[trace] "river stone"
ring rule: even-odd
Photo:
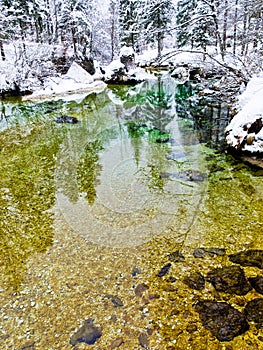
[[[20,350],[34,350],[35,348],[35,342],[29,341],[25,343],[24,343],[21,348],[18,349]]]
[[[134,277],[136,277],[139,273],[140,275],[142,271],[141,270],[141,269],[136,266],[135,265],[133,269],[132,268],[132,273],[131,273],[133,278]]]
[[[263,326],[263,298],[257,298],[248,302],[244,310],[246,316],[248,321],[254,322],[261,326]]]
[[[185,258],[182,253],[178,250],[176,251],[175,251],[171,253],[168,255],[168,259],[173,262],[181,262],[185,261]]]
[[[149,289],[148,285],[147,285],[143,283],[142,283],[140,284],[139,284],[136,286],[134,291],[137,296],[142,297],[145,291]]]
[[[214,255],[220,256],[224,256],[226,253],[226,249],[222,248],[197,248],[196,250],[195,248],[193,254],[195,258],[202,258],[206,256],[214,257]]]
[[[117,338],[111,342],[110,346],[110,350],[113,350],[120,347],[123,343],[124,345],[124,341],[123,338],[119,337],[120,338]]]
[[[263,250],[249,250],[245,251],[242,251],[235,254],[233,254],[229,255],[229,260],[233,262],[241,265],[242,266],[252,266],[257,267],[261,269],[263,269]]]
[[[97,327],[93,325],[93,320],[89,319],[84,321],[85,322],[83,326],[81,326],[79,330],[71,336],[70,340],[70,344],[74,346],[78,343],[82,342],[86,343],[90,345],[94,344],[102,335],[101,331]]]
[[[244,333],[249,329],[249,324],[247,323],[245,315],[227,303],[225,302],[220,302],[204,300],[200,300],[195,306],[196,310],[199,314],[200,319],[204,327],[212,333],[218,340],[222,342],[226,341],[230,341],[235,338],[235,337]]]
[[[171,267],[171,263],[169,263],[167,264],[161,268],[161,269],[157,274],[158,277],[162,277],[166,275]]]
[[[78,119],[77,118],[65,115],[64,115],[60,117],[59,116],[56,120],[56,123],[62,123],[75,124],[79,123]]]
[[[207,275],[207,280],[215,287],[216,291],[228,293],[230,294],[245,295],[252,289],[250,284],[247,279],[243,270],[238,266],[227,266],[222,268],[216,268],[210,271]]]
[[[112,303],[114,307],[122,307],[124,305],[122,300],[117,296],[112,295],[108,294],[107,295],[106,293],[105,298],[108,298]]]
[[[188,276],[183,279],[183,281],[189,288],[197,290],[201,290],[204,289],[205,285],[205,280],[204,276],[201,273],[197,272],[193,272]]]
[[[140,344],[142,348],[149,350],[150,349],[149,344],[150,344],[149,342],[148,335],[144,333],[140,334],[138,338],[139,342],[139,344]]]
[[[252,286],[258,293],[263,294],[263,277],[261,276],[256,276],[258,277],[250,278],[249,279],[249,280]]]

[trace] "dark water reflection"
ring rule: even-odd
[[[192,126],[198,135],[198,139],[200,143],[204,143],[211,148],[223,151],[226,145],[224,131],[233,116],[231,106],[226,102],[221,100],[215,96],[205,96],[202,93],[202,88],[199,83],[189,82],[178,85],[176,89],[176,100],[177,102],[176,109],[178,117],[183,119],[187,119],[192,123],[191,128],[192,130]],[[201,91],[201,95],[196,93]]]

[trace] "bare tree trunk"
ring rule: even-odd
[[[256,51],[257,50],[259,42],[260,34],[260,28],[262,17],[262,4],[258,5],[255,11],[255,19],[256,23],[255,24],[254,33],[255,33],[253,37],[253,47]]]
[[[233,52],[234,56],[236,54],[237,40],[237,23],[238,7],[238,1],[240,0],[236,0],[235,3],[234,21],[233,38]]]
[[[159,58],[161,57],[161,53],[163,48],[163,36],[161,32],[159,31],[158,30],[157,39],[157,46],[158,52],[157,57]],[[158,11],[158,28],[162,27],[161,26],[161,23],[160,14]]]
[[[1,57],[4,62],[6,58],[3,45],[3,42],[0,38],[0,47]]]
[[[90,38],[89,49],[91,56],[93,52],[93,31],[90,32]]]
[[[246,2],[244,6],[243,19],[243,31],[242,36],[243,38],[241,48],[241,54],[243,55],[245,54],[246,46],[247,37],[248,15],[248,9],[247,4]]]
[[[77,56],[77,44],[75,36],[75,30],[73,27],[71,30],[72,43],[73,45],[74,54]]]
[[[157,58],[161,57],[162,49],[163,51],[163,39],[161,33],[158,33],[157,39],[158,53],[157,57],[159,57]]]
[[[220,2],[218,1],[211,0],[213,1],[209,2],[208,0],[203,0],[204,3],[209,6],[211,11],[213,20],[214,22],[215,28],[216,40],[219,46],[221,56],[223,61],[224,61],[224,56],[225,52],[222,39],[220,33],[219,29],[218,16],[218,7],[220,6]]]
[[[112,2],[111,7],[111,38],[111,61],[113,61],[115,52],[115,21],[115,6]]]
[[[224,18],[223,29],[222,42],[222,46],[224,50],[225,51],[226,51],[226,47],[227,33],[228,16],[228,0],[225,0],[224,3],[225,10],[224,13]]]

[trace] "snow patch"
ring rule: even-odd
[[[132,47],[127,47],[125,46],[121,48],[120,51],[120,57],[125,56],[130,56],[134,55],[134,51]]]
[[[254,123],[258,119],[263,119],[263,75],[261,75],[252,78],[248,84],[246,89],[239,98],[239,102],[240,110],[234,117],[226,129],[226,133],[227,135],[226,140],[228,144],[233,147],[238,148],[248,136],[255,138],[251,144],[244,143],[243,149],[253,153],[254,152],[263,152],[263,127],[259,132],[254,135],[247,133],[245,126]]]
[[[85,70],[79,65],[75,62],[73,62],[71,66],[65,76],[67,78],[69,78],[73,80],[77,83],[85,84],[89,84],[93,82],[94,80],[92,76]]]

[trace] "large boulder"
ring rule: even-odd
[[[249,249],[251,250],[242,251],[234,254],[230,254],[228,259],[234,263],[239,264],[242,266],[250,266],[257,267],[261,269],[263,269],[263,250],[254,249]]]
[[[73,80],[77,83],[81,83],[86,84],[92,83],[94,79],[93,78],[90,74],[77,63],[75,62],[73,62],[65,76],[67,78],[69,78]]]
[[[120,62],[124,65],[126,72],[127,72],[132,69],[135,69],[135,55],[134,50],[130,47],[122,47],[120,51]]]
[[[217,291],[232,294],[242,295],[246,295],[252,288],[245,275],[244,271],[238,266],[228,266],[220,268],[216,268],[210,271],[207,275],[207,279],[214,287]]]
[[[109,84],[136,84],[142,81],[140,77],[138,77],[134,71],[132,71],[128,72],[125,65],[119,60],[121,59],[119,59],[112,61],[104,70],[104,81]]]
[[[263,101],[262,97],[263,91],[263,76],[252,78],[248,84],[246,89],[240,97],[239,100],[239,105],[240,111],[236,114],[227,127],[225,131],[226,135],[226,141],[229,147],[241,153],[248,153],[254,155],[263,155]]]
[[[244,314],[227,303],[225,302],[220,302],[205,300],[200,300],[195,306],[195,308],[198,313],[204,327],[208,330],[221,342],[233,340],[235,337],[244,333],[249,329],[249,325]]]

